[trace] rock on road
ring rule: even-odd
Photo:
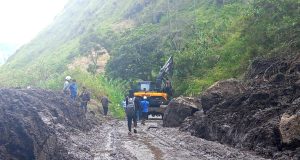
[[[176,128],[163,128],[161,124],[163,122],[156,120],[148,120],[145,126],[138,124],[138,133],[136,134],[128,135],[127,124],[125,121],[121,121],[110,119],[108,118],[102,125],[98,125],[88,132],[76,132],[69,133],[69,137],[67,137],[70,141],[66,144],[65,144],[69,154],[73,155],[74,159],[93,160],[118,160],[122,159],[139,160],[162,160],[166,159],[179,160],[190,160],[223,159],[264,159],[258,156],[214,142],[204,140],[190,135],[189,133],[181,132]]]

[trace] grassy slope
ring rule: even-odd
[[[195,6],[193,0],[189,0],[182,2],[173,1],[168,4],[167,1],[158,1],[147,6],[139,13],[131,16],[138,24],[135,28],[123,34],[117,35],[117,40],[112,50],[115,57],[122,55],[124,51],[118,49],[124,46],[130,46],[135,45],[146,46],[151,43],[151,39],[155,39],[157,35],[160,35],[159,39],[162,43],[155,48],[163,52],[165,57],[175,55],[175,75],[173,78],[174,86],[178,94],[193,95],[199,94],[199,92],[218,80],[239,75],[243,72],[245,67],[241,67],[239,61],[246,67],[248,58],[247,53],[230,45],[236,45],[241,46],[239,37],[241,28],[235,27],[242,18],[244,13],[249,7],[247,4],[240,2],[226,4],[221,7],[215,5],[214,1],[196,1]],[[153,24],[152,19],[158,11],[163,13],[160,23]],[[114,66],[109,71],[115,78],[120,72]]]
[[[127,79],[126,74],[133,74],[128,78],[133,77],[138,74],[128,68],[129,72],[124,75],[124,66],[117,67],[116,65],[128,60],[124,54],[131,54],[134,52],[136,57],[151,53],[155,53],[155,49],[163,52],[165,58],[174,54],[175,62],[175,74],[172,80],[177,94],[194,95],[198,94],[216,81],[232,77],[241,78],[251,60],[257,56],[276,56],[280,55],[289,56],[299,53],[299,35],[299,22],[299,3],[295,0],[280,1],[270,0],[261,0],[253,1],[249,0],[233,1],[227,1],[222,4],[217,4],[215,0],[197,1],[190,0],[182,1],[166,1],[156,0],[155,3],[151,3],[145,6],[143,10],[137,14],[133,14],[131,18],[137,22],[137,26],[127,32],[116,35],[115,44],[112,48],[113,58],[107,69],[111,76],[116,77],[120,76]],[[159,11],[163,14],[159,23],[152,23],[152,19],[156,16]],[[152,46],[156,48],[147,52],[139,51],[135,48],[143,48],[148,49]],[[153,39],[159,41],[159,44],[154,44]],[[143,63],[150,66],[147,60]],[[124,59],[118,60],[122,55]],[[135,57],[129,57],[128,62],[129,60]]]

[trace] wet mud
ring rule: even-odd
[[[192,136],[187,133],[181,132],[176,128],[162,128],[162,120],[149,120],[144,127],[144,125],[139,125],[137,129],[139,133],[128,135],[126,121],[109,120],[96,127],[90,131],[85,133],[70,133],[70,139],[72,139],[66,147],[69,154],[73,154],[74,158],[91,160],[90,159],[100,160],[111,159],[116,160],[122,159],[145,160],[163,160],[165,159],[180,160],[231,159],[264,159],[262,158],[251,154],[247,152],[238,150],[215,142],[208,141]]]

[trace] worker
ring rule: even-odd
[[[103,108],[104,116],[106,116],[108,112],[108,106],[110,102],[111,104],[111,102],[108,98],[107,96],[103,96],[101,99],[101,103]]]
[[[142,114],[140,104],[140,98],[139,97],[135,97],[134,100],[135,107],[135,111],[136,121],[139,121],[141,118],[141,112]]]
[[[137,124],[135,112],[135,105],[134,100],[135,102],[134,98],[135,99],[134,97],[128,97],[126,101],[126,110],[125,108],[127,118],[128,130],[129,130],[128,134],[131,135],[131,131],[132,121],[134,122],[134,133],[137,133],[136,126],[137,128]]]
[[[87,104],[90,100],[90,94],[87,90],[85,86],[82,87],[82,92],[79,97],[80,97],[81,102],[81,106],[80,106],[86,114],[87,110]]]
[[[65,80],[63,88],[63,92],[65,95],[69,95],[70,94],[70,90],[69,89],[71,77],[70,76],[66,76],[65,79]]]
[[[71,95],[71,99],[76,100],[77,94],[77,86],[76,81],[77,80],[73,79],[69,87]]]
[[[171,80],[170,82],[167,78],[167,80],[164,87],[163,91],[168,94],[167,95],[168,97],[167,96],[168,100],[171,100],[173,95],[173,91],[171,83]]]
[[[145,125],[145,122],[148,117],[148,113],[149,103],[147,100],[147,98],[148,97],[144,96],[142,101],[140,101],[140,105],[142,109],[142,124]]]

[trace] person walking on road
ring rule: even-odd
[[[106,116],[108,112],[108,107],[109,103],[111,103],[108,98],[107,96],[103,96],[101,99],[101,103],[103,108],[104,114]]]
[[[136,126],[137,128],[137,123],[136,119],[135,108],[134,99],[136,98],[131,97],[129,98],[127,98],[126,103],[126,108],[125,110],[127,118],[128,130],[129,130],[128,134],[131,135],[131,131],[132,121],[134,122],[134,133],[137,133]]]
[[[87,104],[89,100],[90,102],[90,94],[87,90],[85,86],[83,86],[82,89],[83,89],[82,92],[79,97],[80,97],[81,103],[80,107],[81,107],[86,114],[87,110]]]
[[[141,118],[141,112],[142,114],[140,104],[140,98],[139,97],[135,97],[134,100],[135,107],[135,111],[136,121],[139,121]]]
[[[71,94],[71,99],[76,100],[77,94],[77,86],[75,78],[74,80],[73,78],[72,82],[69,87]]]
[[[140,101],[140,105],[142,109],[142,122],[141,122],[144,126],[145,124],[145,122],[148,117],[148,113],[149,103],[147,100],[147,98],[148,97],[144,96],[142,101]]]

